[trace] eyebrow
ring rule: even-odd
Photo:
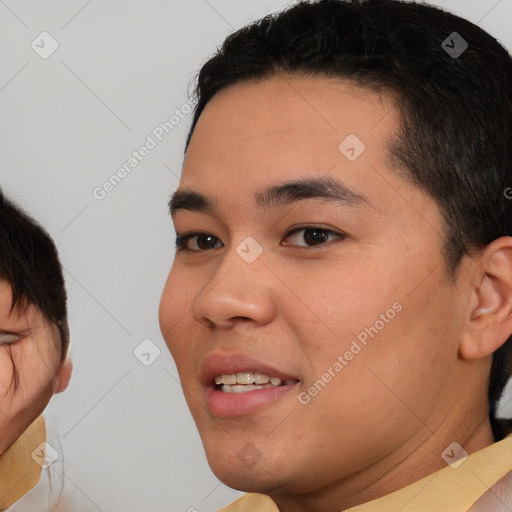
[[[255,203],[258,208],[263,210],[273,207],[283,206],[303,200],[311,198],[335,202],[350,206],[373,206],[367,197],[352,190],[345,184],[331,178],[305,178],[286,182],[268,187],[255,193]],[[188,210],[214,214],[218,209],[218,205],[215,200],[199,192],[191,190],[178,190],[171,197],[169,204],[169,210],[172,217],[179,210]]]

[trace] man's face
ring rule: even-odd
[[[31,305],[22,315],[10,311],[12,300],[12,293],[10,285],[4,281],[0,281],[0,454],[4,452],[43,411],[55,390],[58,371],[61,365],[61,343],[58,329],[44,318],[38,310]],[[16,378],[19,383],[15,387]]]
[[[195,191],[213,202],[212,211],[198,208],[199,202],[178,203],[173,219],[178,235],[195,234],[176,255],[163,294],[160,309],[160,326],[178,369],[185,395],[203,442],[211,468],[222,481],[240,490],[266,492],[312,492],[343,480],[357,488],[357,473],[373,467],[375,480],[415,450],[450,413],[454,397],[445,398],[455,379],[452,371],[467,299],[448,279],[442,252],[443,219],[435,202],[392,169],[388,146],[398,130],[398,115],[392,99],[338,80],[286,77],[235,85],[219,93],[209,102],[198,122],[185,160],[179,191]],[[263,190],[299,180],[328,180],[342,184],[341,198],[310,197],[312,193],[288,187],[264,202]]]

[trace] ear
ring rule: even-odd
[[[478,271],[478,275],[472,288],[471,307],[469,322],[469,329],[459,345],[459,354],[465,359],[479,359],[490,355],[506,342],[512,332],[512,237],[502,237],[495,240],[473,259],[473,263]]]
[[[61,363],[58,371],[56,376],[54,388],[54,393],[59,393],[65,390],[68,386],[71,377],[73,366],[72,361],[67,357]]]

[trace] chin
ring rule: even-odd
[[[210,439],[204,446],[209,466],[217,478],[226,485],[234,489],[245,492],[266,493],[281,486],[283,475],[278,463],[274,458],[262,453],[247,439],[230,437],[230,442],[221,442]],[[284,467],[290,467],[284,463]]]
[[[228,467],[214,463],[210,463],[210,467],[217,478],[223,483],[229,487],[244,492],[266,494],[273,489],[275,489],[279,484],[276,479],[271,476],[268,472],[238,466],[235,469],[233,466]]]

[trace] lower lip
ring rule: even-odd
[[[226,393],[221,391],[215,387],[208,387],[206,391],[207,407],[214,416],[223,418],[234,417],[252,414],[265,407],[277,401],[283,397],[294,388],[298,383],[253,390],[240,393]]]

